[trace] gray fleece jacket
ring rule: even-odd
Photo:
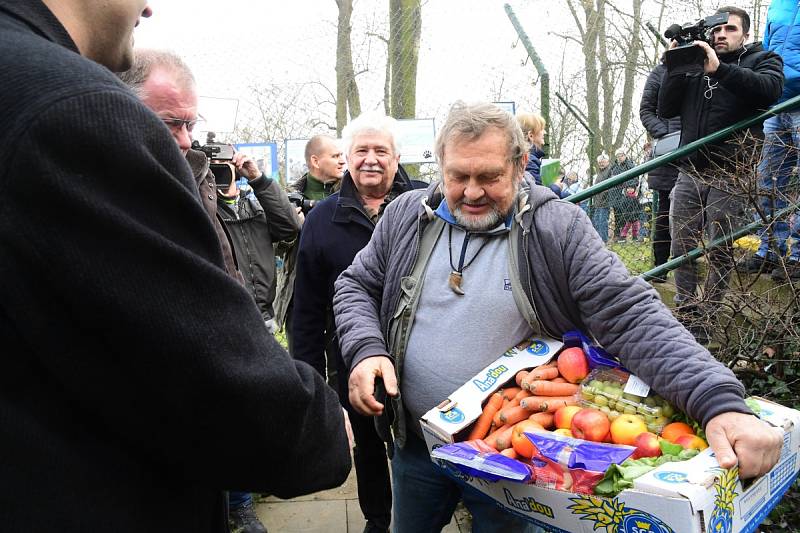
[[[534,329],[558,339],[569,329],[586,332],[611,353],[618,355],[623,365],[650,385],[657,392],[703,425],[716,415],[729,411],[752,413],[744,402],[744,388],[731,371],[712,357],[673,316],[652,287],[640,278],[631,276],[617,255],[607,249],[584,212],[577,206],[559,199],[548,189],[526,180],[521,187],[514,224],[518,225],[518,267],[519,281],[536,314]],[[374,232],[371,241],[355,258],[353,264],[341,274],[335,284],[334,311],[344,361],[353,369],[364,358],[388,353],[387,346],[393,344],[389,334],[401,294],[401,279],[412,271],[419,248],[420,237],[433,218],[433,212],[443,199],[439,183],[434,183],[425,191],[412,191],[402,195],[389,206]]]

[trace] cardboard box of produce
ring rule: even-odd
[[[661,533],[751,532],[755,530],[792,484],[800,469],[800,412],[756,397],[762,419],[784,431],[784,444],[779,462],[767,475],[741,485],[735,469],[728,471],[719,468],[710,447],[687,461],[666,463],[635,480],[633,488],[624,490],[612,498],[566,492],[509,481],[492,482],[465,474],[447,461],[433,460],[452,477],[477,489],[509,511],[554,532]],[[501,387],[519,370],[544,364],[561,349],[561,342],[547,339],[536,339],[511,349],[422,417],[421,424],[429,452],[441,446],[461,440],[480,414],[484,400]]]

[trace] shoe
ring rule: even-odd
[[[753,254],[746,259],[741,261],[737,265],[737,269],[739,272],[752,273],[765,273],[772,270],[778,266],[773,260]]]
[[[784,271],[783,266],[779,265],[774,268],[771,273],[771,279],[776,282],[787,281],[787,274],[790,279],[795,280],[800,280],[800,260],[791,261],[791,260],[786,262]]]
[[[267,533],[267,529],[260,521],[256,515],[252,500],[238,507],[229,510],[229,526],[232,533]]]
[[[363,533],[389,533],[389,529],[380,527],[376,525],[371,521],[367,521]]]

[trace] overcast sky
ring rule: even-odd
[[[260,119],[253,89],[270,89],[272,96],[263,100],[287,108],[285,138],[325,131],[333,121],[334,110],[329,93],[335,91],[335,56],[337,10],[335,0],[293,0],[289,2],[270,0],[149,0],[154,16],[142,21],[136,33],[137,47],[169,48],[182,55],[197,76],[199,94],[210,97],[234,99],[238,104],[238,126]],[[423,0],[422,34],[417,82],[417,117],[442,119],[453,100],[512,100],[523,110],[537,110],[539,89],[538,77],[503,8],[506,2],[499,0]],[[578,45],[564,39],[564,35],[575,34],[574,23],[562,0],[510,0],[511,5],[554,80],[561,76],[568,80],[582,69],[583,62]],[[388,0],[354,0],[352,45],[363,109],[381,108],[386,50],[383,42],[367,33],[387,35],[386,12]],[[645,0],[644,10],[654,16],[658,3],[654,0]],[[697,16],[683,12],[682,20],[669,20],[678,14],[672,12],[662,26]],[[706,1],[708,15],[719,5],[719,1]],[[282,103],[293,94],[298,98],[291,106]],[[629,6],[630,0],[618,0],[617,6]],[[581,100],[576,98],[576,107],[583,108]],[[284,109],[269,109],[273,114]]]

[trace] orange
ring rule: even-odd
[[[672,422],[663,427],[661,434],[661,437],[675,444],[675,440],[682,435],[695,435],[693,428],[687,424],[682,422]]]
[[[541,430],[544,431],[544,428],[538,423],[531,420],[523,420],[515,425],[512,431],[512,436],[511,440],[513,448],[520,457],[530,458],[533,456],[535,449],[533,442],[523,433],[526,431],[533,432],[537,430]]]

